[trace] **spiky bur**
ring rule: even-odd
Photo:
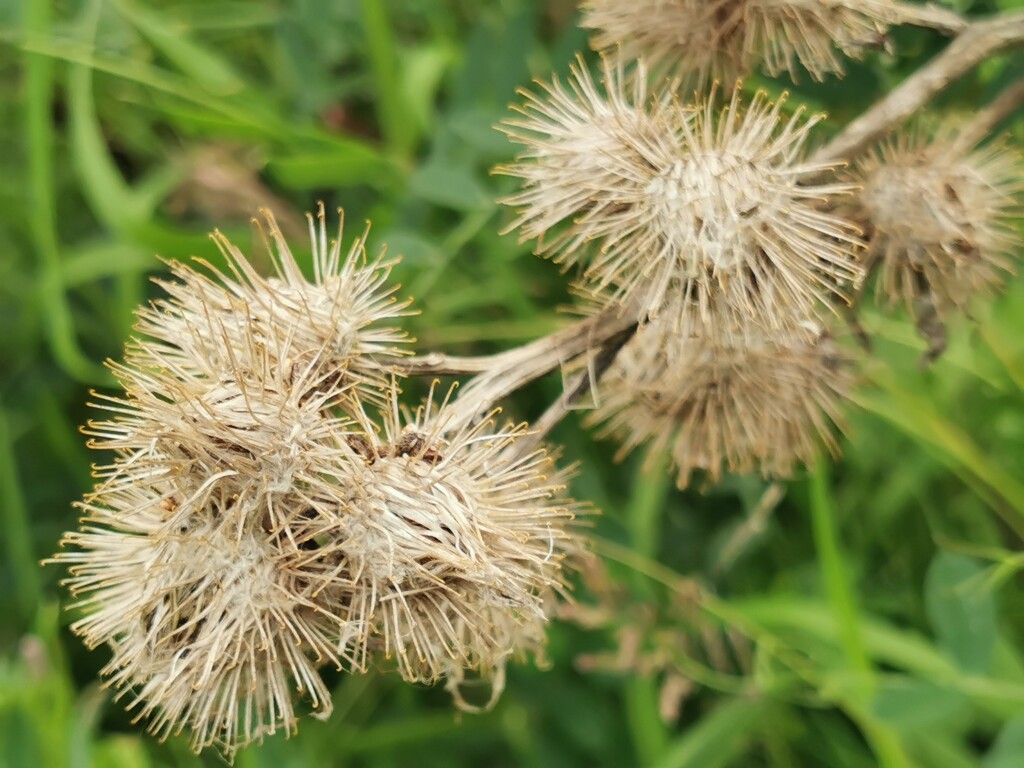
[[[686,108],[667,98],[648,99],[642,86],[610,58],[603,60],[604,88],[599,88],[579,62],[566,86],[556,80],[539,94],[526,93],[520,117],[506,122],[508,136],[528,148],[515,163],[497,170],[522,180],[522,190],[503,201],[519,212],[509,229],[518,229],[522,239],[539,238],[538,252],[562,263],[583,265],[583,289],[606,303],[619,302],[643,320],[667,313],[680,319],[680,332],[687,336],[697,326],[724,337],[794,328],[863,278],[854,250],[860,242],[849,222],[825,210],[835,196],[849,194],[854,186],[836,181],[831,166],[801,160],[804,143],[819,117],[804,119],[799,109],[790,117],[760,93],[744,108],[738,90],[721,112],[710,102]]]
[[[582,26],[593,30],[592,45],[597,51],[619,47],[628,58],[646,57],[654,69],[672,71],[698,89],[711,81],[730,82],[761,65],[770,76],[787,72],[795,80],[804,68],[816,79],[822,80],[827,73],[843,73],[843,62],[836,51],[858,59],[863,51],[885,45],[888,26],[901,20],[897,7],[888,0],[586,0],[582,3],[583,13]]]
[[[650,462],[667,452],[676,468],[678,486],[687,486],[694,470],[702,470],[715,483],[726,469],[740,473],[758,471],[764,476],[789,477],[799,463],[811,462],[820,443],[835,451],[834,425],[842,425],[840,404],[853,385],[850,361],[827,334],[811,327],[807,333],[767,337],[738,346],[727,346],[679,336],[666,323],[653,323],[643,327],[622,351],[600,385],[600,406],[589,418],[591,425],[602,423],[601,434],[621,441],[618,459],[646,443]]]
[[[138,310],[138,330],[147,337],[146,343],[126,348],[127,363],[143,369],[150,368],[155,358],[181,376],[197,376],[215,380],[256,364],[268,366],[265,376],[300,377],[304,371],[315,370],[360,386],[362,395],[373,397],[385,380],[388,364],[404,353],[405,334],[392,324],[408,312],[408,302],[398,301],[387,282],[393,262],[367,258],[365,245],[368,229],[342,254],[342,223],[335,238],[328,238],[325,210],[321,204],[316,221],[308,217],[313,256],[313,280],[306,279],[270,211],[263,211],[259,228],[276,274],[264,278],[246,257],[218,231],[212,236],[227,263],[226,273],[199,259],[200,270],[174,261],[169,265],[177,281],[157,281],[170,297]],[[319,382],[315,387],[331,386],[330,382]]]
[[[382,432],[366,417],[347,442],[360,463],[359,471],[335,478],[344,514],[310,523],[310,534],[321,544],[316,552],[325,588],[334,594],[348,631],[343,639],[358,659],[376,654],[393,659],[403,678],[416,682],[446,681],[455,694],[466,672],[490,679],[498,696],[506,662],[525,653],[542,653],[548,601],[564,588],[562,566],[566,553],[576,549],[569,526],[577,507],[565,495],[566,476],[543,451],[517,454],[516,440],[525,434],[525,424],[496,428],[491,419],[450,430],[450,422],[467,423],[447,401],[435,405],[433,395],[415,414],[402,413],[393,398],[391,407],[381,413]]]
[[[55,561],[67,565],[78,618],[72,626],[89,647],[108,645],[113,655],[103,674],[160,737],[190,730],[195,750],[218,744],[230,758],[238,748],[279,730],[292,731],[304,710],[326,718],[332,701],[319,672],[324,664],[359,673],[391,656],[406,679],[419,681],[447,680],[455,692],[466,673],[495,677],[495,696],[508,658],[543,649],[546,599],[561,589],[564,554],[575,547],[569,524],[575,506],[565,498],[563,479],[543,453],[516,454],[523,426],[494,429],[489,422],[459,431],[445,428],[449,422],[467,423],[455,405],[428,406],[404,421],[397,409],[398,388],[392,377],[361,358],[339,357],[327,319],[349,299],[333,295],[316,304],[320,283],[295,287],[294,314],[275,315],[287,278],[214,282],[191,273],[176,288],[175,300],[143,311],[154,341],[133,341],[127,363],[112,366],[125,394],[97,397],[110,418],[90,423],[91,447],[113,452],[112,462],[97,469],[98,485],[81,505],[86,514],[80,530],[66,534]],[[383,407],[383,437],[366,414]],[[384,388],[368,399],[365,394],[375,382]],[[318,274],[337,274],[322,262]],[[366,349],[364,336],[349,349]]]
[[[325,493],[324,469],[336,474],[349,458],[344,422],[332,416],[329,405],[347,390],[319,391],[312,398],[302,394],[318,377],[297,381],[259,380],[259,371],[239,372],[237,378],[217,381],[158,368],[148,371],[117,365],[114,369],[127,393],[121,398],[104,398],[99,406],[113,412],[111,420],[89,424],[93,447],[114,451],[114,462],[97,470],[100,483],[81,505],[86,513],[82,529],[66,535],[56,561],[69,565],[68,585],[81,617],[71,627],[91,647],[108,644],[113,654],[103,674],[162,738],[189,728],[195,750],[217,743],[230,755],[240,746],[296,724],[299,698],[321,718],[331,713],[330,696],[316,669],[324,664],[351,665],[350,651],[338,642],[345,624],[306,567],[307,554],[289,532],[293,521],[314,513]]]
[[[1021,210],[1020,195],[1024,188],[1024,161],[1019,154],[999,141],[974,150],[962,145],[953,129],[944,131],[937,139],[931,139],[921,130],[892,139],[859,164],[856,180],[863,186],[858,199],[869,237],[868,261],[879,266],[878,293],[893,303],[902,301],[918,315],[922,304],[933,306],[940,316],[955,308],[964,308],[975,295],[993,293],[1013,268],[1015,251],[1019,248],[1019,235],[1014,227]]]
[[[84,616],[72,626],[90,648],[107,643],[113,656],[102,672],[141,718],[150,718],[150,730],[163,737],[191,728],[194,749],[217,743],[230,755],[240,746],[281,729],[292,731],[297,721],[296,698],[306,698],[318,718],[331,714],[330,694],[316,669],[328,661],[340,665],[336,643],[340,622],[312,597],[283,552],[266,537],[241,520],[254,509],[242,509],[221,487],[189,499],[188,508],[204,504],[204,514],[173,511],[179,485],[156,485],[127,487],[117,493],[122,509],[109,509],[114,491],[101,489],[93,502],[86,502],[90,521],[80,532],[68,535],[65,543],[75,549],[57,556],[71,567],[70,587]],[[226,520],[241,523],[242,532],[234,531]]]

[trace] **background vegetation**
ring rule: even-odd
[[[87,390],[111,384],[100,361],[117,355],[132,326],[132,308],[153,294],[161,258],[217,257],[206,231],[218,226],[244,247],[253,241],[247,220],[259,205],[272,206],[302,252],[305,212],[319,200],[345,208],[350,234],[372,218],[371,241],[405,257],[398,276],[423,313],[408,322],[422,349],[480,353],[533,339],[565,323],[566,279],[500,230],[511,216],[493,203],[510,181],[487,173],[513,150],[494,128],[518,87],[565,68],[586,41],[569,0],[347,0],[173,0],[7,0],[0,4],[0,516],[0,763],[11,767],[219,765],[215,752],[192,756],[183,738],[156,744],[96,682],[105,651],[89,652],[68,632],[57,568],[37,566],[77,517],[69,504],[89,489],[89,456],[76,429],[87,417]],[[922,346],[908,320],[865,308],[863,321],[876,341],[850,421],[841,462],[776,488],[755,477],[732,477],[718,487],[676,492],[666,472],[643,473],[638,460],[612,464],[613,449],[570,419],[554,436],[581,467],[574,491],[604,511],[594,528],[604,565],[579,592],[580,607],[551,628],[551,669],[514,666],[501,704],[487,715],[455,717],[445,692],[405,685],[393,675],[337,676],[334,717],[239,754],[238,766],[779,766],[1005,768],[1024,765],[1024,553],[1024,279],[1015,279],[1002,299],[954,322],[950,351],[927,371],[915,365]],[[791,101],[831,112],[824,133],[846,122],[946,43],[934,31],[897,29],[896,57],[872,53],[841,82],[800,83]],[[972,110],[1024,73],[1021,57],[990,60],[941,97],[943,110]],[[535,417],[562,387],[555,375],[527,389],[510,407],[516,416]],[[1023,4],[1018,0],[957,0],[960,11],[981,15]],[[779,92],[784,85],[754,77],[747,85]]]

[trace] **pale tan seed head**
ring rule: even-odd
[[[341,667],[345,651],[336,645],[343,623],[314,598],[283,547],[258,524],[264,508],[251,496],[237,497],[211,483],[187,490],[172,478],[148,478],[145,465],[126,466],[123,474],[112,477],[82,504],[89,515],[81,530],[67,534],[56,560],[68,565],[70,576],[66,582],[76,601],[72,607],[82,616],[71,627],[90,648],[106,644],[113,656],[102,672],[139,718],[148,718],[150,730],[163,738],[189,729],[194,750],[216,744],[230,757],[240,747],[280,730],[293,731],[298,720],[297,703],[322,718],[331,712],[330,695],[317,670],[326,663]]]
[[[593,30],[592,45],[597,51],[619,47],[627,57],[646,57],[655,70],[673,72],[698,89],[712,81],[729,82],[762,66],[769,75],[786,72],[796,80],[804,69],[819,81],[828,73],[843,73],[843,62],[838,52],[858,59],[864,50],[884,47],[888,26],[901,20],[898,5],[888,0],[583,0],[583,26]]]
[[[932,140],[921,130],[893,138],[858,165],[857,180],[863,185],[858,200],[870,236],[868,256],[879,268],[878,292],[892,303],[901,301],[910,306],[924,296],[941,313],[966,306],[974,296],[993,293],[1013,269],[1020,241],[1015,225],[1021,211],[1020,195],[1024,188],[1024,160],[1019,153],[1000,141],[977,149],[966,148],[950,128]]]
[[[458,404],[435,404],[432,397],[416,414],[402,414],[396,404],[380,413],[381,430],[368,417],[348,441],[353,455],[362,462],[358,471],[336,478],[337,515],[308,521],[323,569],[323,584],[348,629],[343,639],[356,658],[384,657],[393,661],[403,678],[410,681],[456,683],[469,673],[499,680],[508,659],[542,653],[548,612],[546,602],[564,587],[563,560],[578,547],[570,525],[577,506],[565,495],[565,477],[542,451],[518,455],[515,442],[525,433],[524,425],[497,428],[491,420],[451,430]]]
[[[341,250],[342,224],[334,238],[328,237],[325,211],[321,205],[317,219],[309,218],[313,263],[313,278],[306,277],[269,211],[264,211],[259,226],[276,274],[268,278],[260,274],[242,252],[218,231],[212,236],[228,265],[225,273],[198,259],[199,270],[180,262],[169,265],[176,281],[157,281],[169,296],[139,310],[137,328],[147,339],[144,345],[130,345],[126,352],[127,364],[147,371],[155,365],[170,366],[182,376],[195,375],[214,380],[257,368],[256,376],[270,375],[284,380],[318,370],[325,380],[314,384],[318,388],[353,383],[361,387],[364,396],[373,397],[385,379],[388,365],[404,353],[405,334],[393,323],[408,312],[408,302],[399,302],[388,280],[393,261],[367,258],[365,246],[368,230],[355,240],[346,255]]]
[[[818,117],[804,119],[800,110],[787,118],[781,101],[773,104],[760,93],[745,106],[738,90],[721,110],[711,101],[686,108],[668,99],[642,100],[643,91],[629,89],[622,68],[605,59],[603,90],[581,66],[574,69],[570,88],[554,83],[545,95],[528,95],[522,118],[510,123],[509,136],[528,147],[517,162],[499,170],[522,179],[522,190],[504,201],[519,213],[513,224],[523,239],[539,237],[538,252],[560,262],[582,265],[582,290],[607,303],[618,302],[643,320],[665,314],[678,318],[684,335],[695,331],[724,338],[798,328],[801,321],[837,301],[863,277],[855,253],[860,241],[850,223],[828,211],[835,197],[849,194],[854,186],[836,181],[831,166],[803,161],[804,144]],[[618,148],[591,154],[570,114],[594,116],[593,129]],[[641,124],[643,131],[621,128]]]
[[[742,473],[756,471],[767,477],[789,477],[799,464],[811,462],[820,444],[835,452],[834,425],[842,425],[841,402],[853,385],[850,360],[827,334],[811,327],[811,339],[805,333],[745,340],[742,346],[728,346],[680,336],[668,325],[656,322],[642,327],[620,354],[600,384],[600,405],[590,418],[590,424],[601,424],[600,434],[620,441],[619,458],[646,444],[650,462],[666,453],[677,470],[678,486],[687,486],[694,471],[701,470],[710,482],[716,482],[726,470]]]
[[[506,231],[518,229],[521,239],[540,239],[540,252],[572,264],[576,250],[584,245],[588,223],[612,217],[623,204],[614,194],[631,178],[641,169],[672,153],[675,144],[675,121],[681,119],[666,88],[657,98],[648,91],[643,61],[630,70],[622,57],[609,56],[602,59],[602,82],[594,82],[581,56],[576,59],[565,82],[555,77],[550,84],[537,82],[538,91],[520,90],[525,103],[511,107],[519,114],[500,125],[511,141],[525,146],[515,163],[496,168],[496,172],[522,179],[523,190],[502,202],[514,207],[519,215]],[[560,223],[580,220],[580,231],[557,237]]]
[[[302,708],[326,717],[331,699],[317,671],[325,663],[352,668],[357,662],[338,640],[346,631],[343,618],[333,612],[296,531],[308,517],[323,514],[325,490],[352,460],[347,441],[349,420],[335,415],[336,401],[355,387],[321,390],[318,370],[284,380],[280,368],[257,367],[216,380],[157,365],[144,369],[119,364],[113,367],[126,392],[122,397],[98,396],[99,406],[112,416],[88,425],[92,447],[113,452],[114,460],[95,470],[100,483],[81,505],[88,515],[81,530],[66,535],[55,561],[69,565],[69,585],[81,617],[72,627],[90,647],[107,644],[114,654],[104,672],[109,681],[161,738],[189,729],[195,750],[216,744],[230,757],[240,747],[278,730],[293,731]],[[154,362],[162,359],[158,349],[136,348]]]

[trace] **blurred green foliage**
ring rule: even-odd
[[[408,323],[422,348],[483,354],[558,328],[569,296],[563,275],[499,231],[511,218],[493,202],[510,183],[487,172],[513,150],[493,127],[529,80],[562,71],[586,41],[569,0],[351,0],[331,3],[314,0],[8,0],[0,5],[0,401],[0,764],[13,767],[217,765],[217,754],[191,755],[183,738],[160,744],[144,735],[97,681],[105,650],[88,651],[68,632],[56,568],[37,566],[76,519],[70,504],[89,489],[89,456],[75,427],[87,419],[87,388],[111,385],[101,360],[116,356],[131,330],[133,307],[156,293],[149,281],[163,258],[218,257],[205,232],[218,226],[243,246],[253,241],[247,219],[261,204],[272,207],[302,249],[303,213],[320,200],[345,209],[350,231],[373,219],[371,241],[405,257],[398,276],[423,313]],[[754,477],[733,477],[719,487],[677,492],[665,473],[644,473],[637,458],[621,465],[572,418],[553,435],[580,466],[575,492],[604,511],[593,528],[607,572],[594,575],[604,593],[578,592],[581,606],[604,601],[597,628],[557,621],[551,628],[551,669],[515,667],[501,703],[490,714],[455,717],[445,692],[408,686],[392,675],[337,676],[334,717],[239,754],[238,766],[688,766],[903,766],[1005,768],[1024,765],[1024,552],[1024,280],[1016,279],[1003,298],[955,324],[948,354],[925,372],[915,365],[922,346],[907,320],[866,308],[862,320],[875,339],[838,464],[777,489]],[[898,29],[894,35],[898,57],[872,54],[838,83],[750,81],[832,114],[823,132],[836,130],[945,45],[941,36],[922,29]],[[989,60],[938,99],[943,110],[972,110],[1024,73],[1020,57]],[[557,374],[522,391],[510,408],[517,417],[534,418],[560,390]],[[976,16],[1023,5],[1019,0],[958,0],[949,4]],[[1024,139],[1020,121],[1006,127]]]

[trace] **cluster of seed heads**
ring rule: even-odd
[[[813,458],[820,444],[836,449],[831,427],[842,424],[841,402],[853,387],[852,354],[836,351],[844,330],[834,327],[877,266],[879,292],[910,303],[924,331],[928,319],[997,286],[1011,266],[1012,228],[1022,172],[1019,156],[1000,144],[977,150],[948,136],[895,139],[857,165],[816,161],[807,149],[821,115],[810,116],[762,93],[746,96],[740,84],[723,94],[709,80],[729,80],[760,65],[770,74],[796,74],[797,62],[817,79],[842,70],[837,50],[850,55],[887,45],[887,27],[902,20],[906,7],[887,0],[698,0],[584,0],[583,21],[603,59],[596,79],[580,57],[568,76],[527,91],[503,130],[524,149],[514,162],[498,170],[520,180],[520,189],[503,200],[517,212],[509,229],[538,242],[537,253],[578,272],[577,289],[592,305],[617,307],[640,324],[599,386],[598,407],[590,420],[622,443],[621,455],[646,442],[653,456],[667,449],[685,486],[696,469],[715,481],[725,468],[782,477]],[[687,104],[680,95],[688,85],[705,90],[705,98]]]
[[[311,229],[315,277],[307,281],[269,213],[265,219],[277,275],[266,279],[220,234],[214,236],[228,262],[228,272],[172,264],[177,281],[162,283],[169,297],[139,311],[139,328],[146,336],[128,344],[125,363],[112,366],[126,394],[97,402],[112,417],[89,424],[93,447],[113,452],[114,462],[98,469],[99,485],[81,505],[86,514],[80,530],[68,534],[57,560],[70,566],[68,583],[82,617],[72,626],[91,648],[106,643],[113,652],[103,674],[162,737],[189,728],[196,749],[215,743],[229,753],[276,730],[294,728],[300,699],[320,718],[331,713],[331,697],[319,671],[327,665],[358,674],[373,665],[393,666],[410,682],[446,682],[454,693],[467,673],[492,680],[497,694],[508,659],[542,652],[548,600],[563,587],[562,561],[572,542],[573,506],[564,495],[564,479],[543,451],[517,452],[524,425],[497,428],[490,416],[453,427],[454,404],[433,394],[411,414],[398,406],[398,382],[388,368],[402,353],[403,335],[389,324],[408,309],[387,286],[388,262],[366,260],[363,236],[343,258],[339,237],[328,242],[323,210]]]
[[[138,334],[113,370],[125,394],[97,398],[108,419],[89,423],[93,446],[113,454],[84,503],[85,519],[55,560],[66,564],[80,617],[72,627],[90,647],[108,645],[113,656],[103,672],[132,709],[163,737],[189,728],[196,749],[217,743],[228,753],[277,729],[292,730],[302,707],[323,718],[332,710],[324,666],[356,673],[389,664],[409,682],[445,682],[456,696],[467,674],[491,679],[497,695],[508,659],[542,652],[550,600],[565,588],[564,561],[577,549],[565,479],[523,425],[497,426],[491,413],[463,413],[458,399],[433,393],[413,411],[400,407],[398,367],[407,341],[395,323],[410,310],[389,284],[390,261],[366,258],[364,233],[346,254],[328,234],[323,209],[310,223],[314,275],[307,280],[269,213],[261,230],[273,257],[274,276],[263,276],[222,234],[213,235],[227,266],[171,264],[164,298],[138,311]],[[849,55],[888,45],[887,27],[902,20],[899,4],[882,0],[585,0],[583,21],[603,55],[597,79],[580,56],[568,75],[529,92],[503,129],[523,152],[499,171],[519,180],[519,189],[503,201],[517,211],[509,229],[538,242],[537,252],[579,272],[578,288],[590,308],[621,313],[637,329],[598,381],[591,424],[621,442],[621,455],[645,444],[652,458],[668,453],[684,486],[697,471],[713,482],[727,470],[785,476],[829,446],[855,376],[836,321],[876,267],[878,292],[915,309],[924,300],[945,313],[998,286],[1011,264],[1022,163],[1004,144],[976,147],[953,130],[894,139],[850,167],[815,160],[807,149],[819,120],[780,100],[712,86],[693,104],[679,94],[762,67],[771,74],[804,69],[817,79],[842,70],[837,50]]]

